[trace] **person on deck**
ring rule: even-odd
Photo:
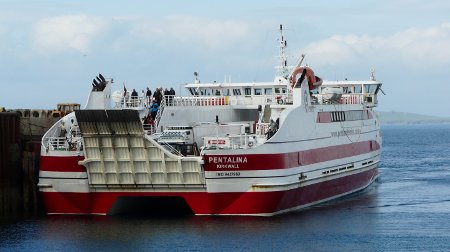
[[[136,101],[138,97],[138,94],[136,90],[134,88],[131,94],[131,98],[133,105],[133,106],[137,106],[137,102]]]
[[[166,105],[170,104],[169,103],[169,91],[166,87],[164,91],[164,96]]]
[[[151,102],[152,91],[151,93],[151,90],[148,88],[150,87],[147,87],[146,96],[146,102],[149,106]]]
[[[162,92],[162,88],[158,88],[156,92],[155,90],[154,97],[155,98],[157,105],[158,103],[158,107],[159,106],[162,100],[163,96]]]
[[[172,105],[172,102],[175,95],[175,90],[171,87],[169,91],[169,96],[170,94],[169,99],[169,104]]]
[[[150,108],[151,116],[152,120],[155,120],[157,113],[157,112],[159,108],[159,104],[155,101],[154,101]]]

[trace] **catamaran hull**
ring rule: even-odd
[[[107,215],[117,200],[122,197],[178,197],[184,199],[187,204],[195,215],[254,215],[269,216],[300,209],[321,203],[359,191],[364,189],[374,182],[378,176],[378,169],[376,164],[360,172],[304,186],[300,183],[297,188],[286,190],[282,190],[259,192],[219,192],[215,193],[203,192],[154,192],[142,190],[124,191],[115,191],[112,189],[107,189],[110,191],[79,193],[81,192],[42,192],[43,197],[46,208],[48,214],[88,214]]]

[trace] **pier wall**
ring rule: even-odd
[[[21,189],[19,185],[21,184],[20,144],[20,118],[18,113],[0,113],[0,219],[19,217],[18,210],[21,210]]]
[[[40,152],[40,141],[44,132],[59,118],[47,118],[43,119],[37,118],[30,121],[31,116],[16,112],[0,112],[0,220],[12,220],[26,218],[34,218],[39,216],[43,211],[37,188]]]

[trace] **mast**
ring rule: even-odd
[[[287,42],[284,38],[283,31],[283,27],[281,23],[279,29],[280,34],[279,45],[279,57],[278,55],[279,61],[279,66],[276,66],[277,74],[278,76],[282,76],[287,77],[289,73],[289,68],[287,64],[287,56],[285,52],[285,50],[287,47]]]

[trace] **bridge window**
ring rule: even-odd
[[[277,87],[274,88],[275,94],[280,94],[281,93],[281,89]]]
[[[230,89],[224,89],[223,91],[225,96],[230,96]]]
[[[265,88],[264,90],[264,94],[267,95],[272,95],[273,93],[273,92],[272,88]]]
[[[233,95],[238,96],[242,95],[241,94],[241,90],[239,89],[233,89]]]
[[[245,88],[244,91],[246,96],[251,96],[251,88]]]
[[[372,85],[367,85],[363,86],[365,87],[365,92],[368,93],[375,93],[375,91],[378,85],[376,84],[370,84]]]
[[[255,88],[254,91],[254,95],[262,95],[262,89],[260,88]]]

